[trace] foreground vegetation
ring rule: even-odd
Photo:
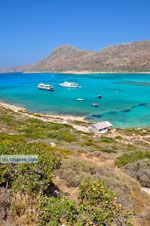
[[[95,181],[87,180],[80,183],[79,194],[80,204],[77,205],[75,202],[67,198],[55,185],[52,178],[54,169],[58,169],[60,166],[60,157],[56,157],[53,153],[55,150],[44,145],[36,144],[27,144],[23,142],[13,142],[13,136],[10,144],[1,144],[0,149],[0,155],[8,155],[13,153],[15,155],[21,154],[23,155],[36,154],[40,157],[38,163],[32,164],[1,164],[0,169],[1,173],[0,178],[0,184],[5,189],[10,189],[13,195],[19,193],[21,197],[26,195],[31,198],[35,199],[38,194],[38,199],[33,209],[38,212],[37,221],[42,225],[59,225],[64,223],[68,225],[94,225],[111,225],[112,222],[116,223],[120,221],[125,222],[127,221],[126,212],[122,210],[116,201],[114,193],[106,187],[104,182],[100,180]],[[12,214],[20,215],[26,207],[21,204],[23,203],[17,203],[10,200],[10,203]],[[5,143],[3,138],[3,143]]]
[[[0,155],[38,155],[38,163],[30,164],[0,164],[0,185],[1,189],[0,194],[0,225],[39,225],[43,226],[48,225],[64,225],[68,226],[77,225],[93,225],[97,226],[112,225],[135,225],[140,222],[142,226],[149,225],[148,219],[138,220],[138,214],[146,210],[150,198],[141,193],[141,188],[139,182],[148,187],[150,183],[148,177],[148,170],[150,159],[149,129],[136,129],[116,130],[115,135],[110,133],[104,136],[98,137],[94,137],[90,134],[76,131],[69,125],[46,122],[36,119],[32,119],[21,114],[0,108]],[[147,169],[147,178],[142,176]],[[133,219],[136,214],[136,221]]]

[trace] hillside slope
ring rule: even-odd
[[[65,46],[59,47],[53,50],[53,51],[50,55],[39,62],[35,64],[31,65],[12,68],[3,69],[3,71],[24,71],[34,72],[40,71],[38,72],[46,71],[59,72],[76,71],[80,72],[84,71],[99,72],[97,71],[108,72],[150,72],[150,41],[142,41],[140,42],[136,42],[125,44],[117,45],[105,48],[97,52],[81,50],[71,46]]]
[[[150,174],[149,170],[150,162],[150,129],[120,129],[112,130],[98,137],[91,134],[78,131],[73,125],[83,125],[82,121],[66,121],[66,123],[55,121],[51,121],[45,116],[41,114],[33,114],[22,109],[14,110],[6,105],[0,104],[0,153],[1,157],[0,172],[0,225],[7,226],[44,226],[53,225],[57,226],[64,225],[90,225],[97,226],[101,225],[126,226],[150,226],[150,196],[145,192],[141,186],[145,186],[148,191],[150,188]],[[27,155],[38,156],[38,163],[10,164],[4,164],[6,157],[2,159],[2,155],[20,155],[21,157]],[[84,122],[84,126],[88,127],[88,122]]]

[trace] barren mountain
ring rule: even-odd
[[[65,46],[59,47],[53,50],[53,51],[50,55],[39,62],[35,64],[26,66],[22,66],[13,68],[1,69],[7,71],[27,71],[31,72],[44,71],[60,72],[69,71],[80,71],[78,72],[87,71],[96,72],[100,71],[105,72],[146,72],[150,71],[150,40],[148,41],[135,42],[107,47],[97,52],[93,51],[87,51],[83,50],[70,46]]]

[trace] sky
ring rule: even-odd
[[[51,53],[52,49],[64,45],[72,45],[82,49],[99,51],[100,49],[111,45],[135,41],[146,40],[150,40],[150,0],[0,0],[0,66],[4,67],[34,63],[40,60]]]

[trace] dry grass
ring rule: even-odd
[[[141,186],[144,187],[150,188],[150,159],[142,159],[144,160],[139,160],[133,163],[125,165],[123,168],[124,172],[125,172],[140,182]]]
[[[30,196],[26,194],[14,193],[11,197],[11,208],[10,210],[11,218],[15,220],[16,224],[20,225],[18,226],[28,225],[37,226],[38,222],[38,214],[36,210],[37,205],[38,201],[38,194],[35,200],[35,198],[31,198]]]
[[[131,177],[126,174],[120,170],[115,168],[110,167],[105,165],[101,166],[96,163],[86,160],[82,158],[71,157],[64,160],[62,165],[60,169],[56,172],[57,175],[63,182],[68,188],[72,188],[77,187],[82,180],[86,178],[91,178],[95,180],[97,179],[101,179],[105,181],[105,182],[108,187],[116,192],[118,196],[118,201],[127,209],[131,209],[136,208],[136,210],[140,211],[143,207],[144,206],[144,202],[139,183]]]

